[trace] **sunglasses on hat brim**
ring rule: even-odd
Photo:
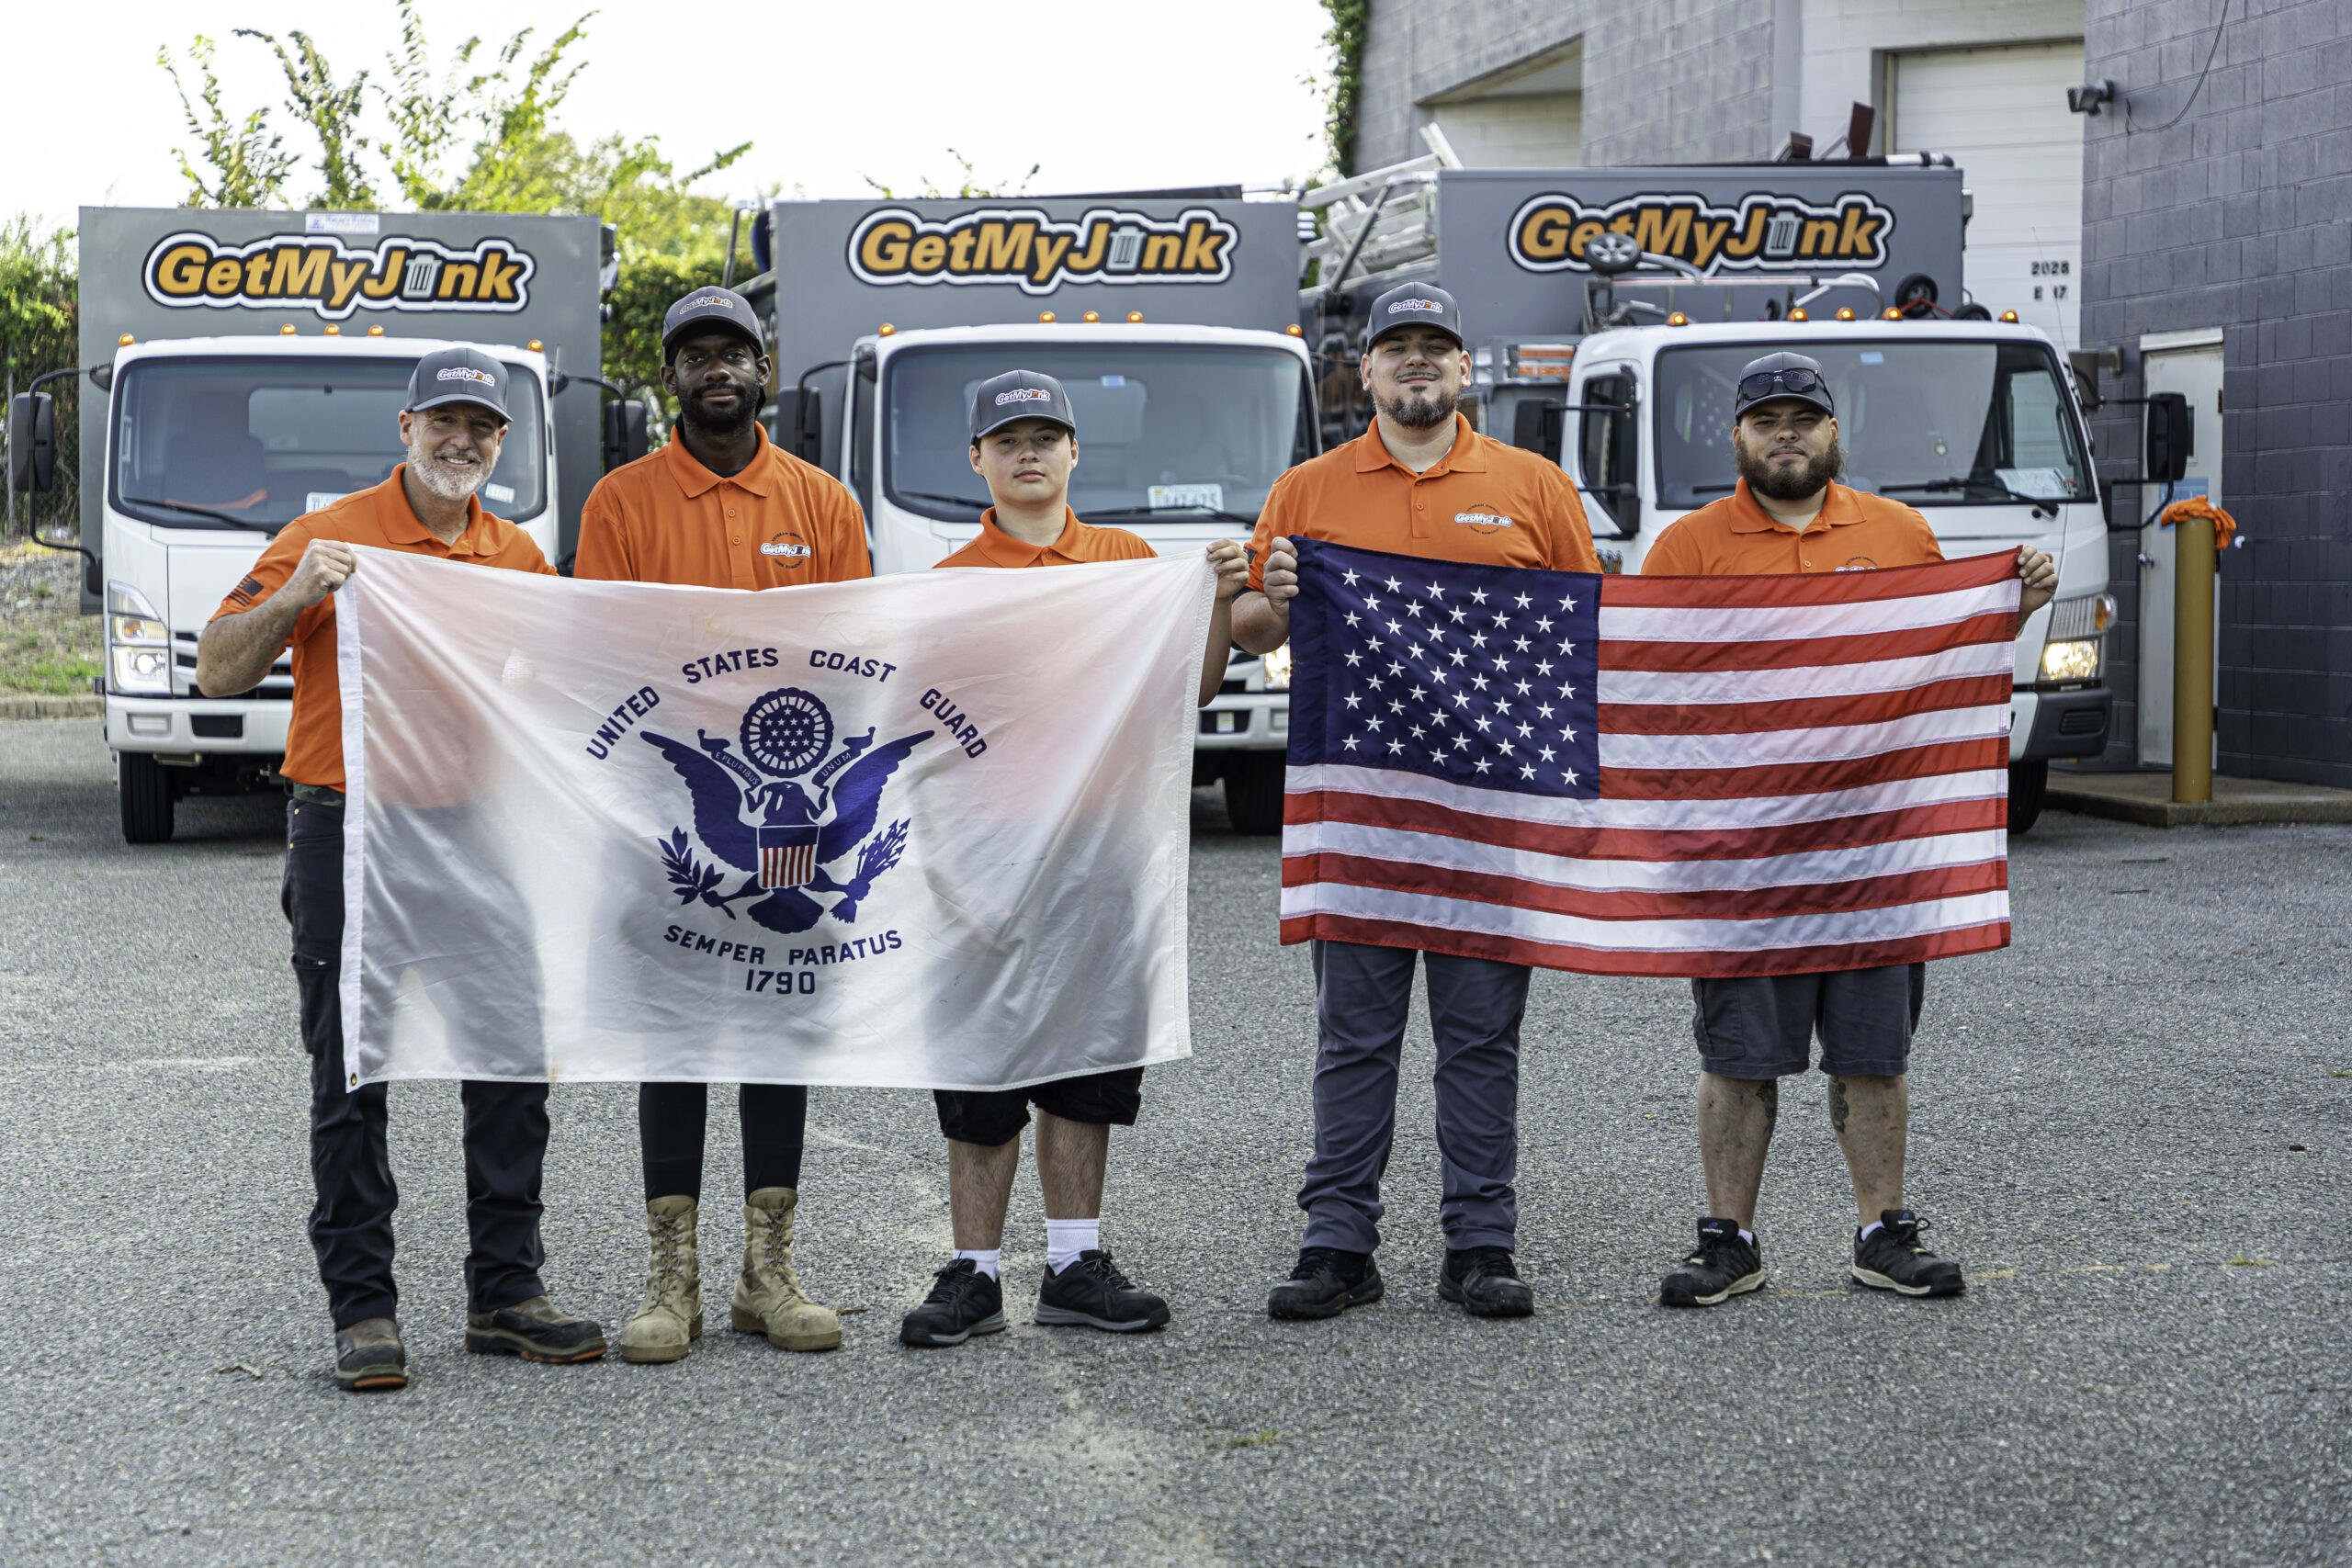
[[[1818,395],[1826,400],[1827,390],[1823,378],[1814,370],[1802,367],[1790,367],[1773,371],[1761,372],[1743,378],[1737,384],[1737,392],[1742,401],[1750,402],[1769,397],[1775,391],[1802,395]]]

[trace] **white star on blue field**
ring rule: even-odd
[[[1293,605],[1292,765],[1323,762],[1398,769],[1462,784],[1553,796],[1592,797],[1598,794],[1596,670],[1599,581],[1595,576],[1416,559],[1312,541],[1298,541],[1302,593]]]

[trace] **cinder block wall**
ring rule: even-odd
[[[2132,101],[2131,124],[2117,108],[2095,118],[2086,136],[2082,322],[2086,347],[2121,347],[2132,373],[2109,392],[2141,396],[2136,354],[2142,333],[2223,328],[2223,488],[2246,545],[2222,558],[2218,746],[2222,773],[2352,788],[2352,0],[2233,0],[2201,92],[2175,127],[2153,129],[2181,110],[2215,40],[2215,0],[2088,0],[2088,76],[2113,78]],[[2124,617],[2109,674],[2119,697],[2109,764],[2132,765],[2137,731],[2138,535],[2111,535],[2112,571]],[[2093,421],[2103,476],[2137,474],[2141,411],[2110,408]],[[2114,502],[2118,522],[2156,500],[2126,489]]]

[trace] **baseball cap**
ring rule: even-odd
[[[1835,417],[1834,404],[1820,364],[1812,357],[1791,352],[1781,352],[1757,358],[1743,368],[1736,385],[1735,421],[1758,402],[1786,400],[1808,405]]]
[[[432,351],[422,356],[412,375],[404,412],[415,412],[456,402],[474,402],[491,409],[504,422],[510,421],[504,395],[513,369],[481,350],[469,346],[456,346]]]
[[[690,329],[706,323],[731,329],[749,340],[756,351],[765,353],[764,340],[757,312],[741,293],[716,286],[694,289],[673,304],[665,313],[662,339],[664,360],[670,356],[675,340]]]
[[[1367,349],[1391,330],[1412,325],[1426,325],[1437,328],[1453,338],[1458,345],[1465,344],[1459,310],[1451,293],[1423,283],[1408,282],[1380,296],[1371,307]]]
[[[1001,426],[1024,419],[1043,419],[1064,425],[1075,438],[1077,433],[1072,410],[1062,384],[1052,376],[1017,368],[983,381],[975,391],[971,422],[971,440],[976,443]]]

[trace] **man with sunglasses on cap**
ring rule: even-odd
[[[1267,1310],[1275,1318],[1321,1318],[1380,1300],[1385,1288],[1372,1256],[1379,1242],[1380,1187],[1393,1142],[1398,1068],[1416,964],[1425,968],[1436,1051],[1436,1120],[1443,1183],[1441,1214],[1447,1247],[1437,1292],[1475,1316],[1520,1317],[1532,1314],[1532,1292],[1515,1269],[1517,1111],[1520,1032],[1530,977],[1528,966],[1436,952],[1320,940],[1312,943],[1319,1040],[1314,1080],[1315,1145],[1297,1201],[1309,1219],[1292,1278],[1271,1292]],[[1301,536],[1426,558],[1592,573],[1600,570],[1579,501],[1558,464],[1479,434],[1456,409],[1471,370],[1459,310],[1445,290],[1408,282],[1374,300],[1359,373],[1377,412],[1363,436],[1289,470],[1272,486],[1252,541],[1250,587],[1233,611],[1236,645],[1258,654],[1288,639],[1291,600],[1298,593],[1293,537]]]
[[[1036,1108],[1036,1156],[1047,1232],[1047,1267],[1032,1317],[1036,1324],[1136,1332],[1160,1328],[1171,1316],[1165,1300],[1135,1287],[1101,1245],[1101,1211],[1111,1126],[1136,1124],[1144,1070],[1136,1066],[1001,1091],[938,1090],[934,1094],[941,1129],[949,1145],[950,1205],[955,1253],[925,1300],[902,1319],[900,1341],[910,1348],[942,1348],[1005,1330],[1000,1268],[1003,1228],[1031,1105]],[[984,380],[973,395],[969,459],[994,502],[981,515],[979,536],[936,564],[941,568],[1029,569],[1153,558],[1152,546],[1132,532],[1080,523],[1068,502],[1070,476],[1079,459],[1078,427],[1067,391],[1056,378],[1018,368]],[[1219,579],[1197,698],[1205,706],[1218,692],[1231,648],[1229,608],[1247,565],[1240,545],[1218,539],[1205,551]]]
[[[1804,1072],[1817,1033],[1834,1131],[1848,1163],[1860,1216],[1849,1272],[1864,1285],[1912,1296],[1950,1296],[1964,1291],[1962,1269],[1919,1244],[1927,1222],[1905,1205],[1908,1056],[1924,998],[1925,964],[1785,976],[1693,980],[1695,1029],[1702,1062],[1696,1112],[1709,1206],[1694,1251],[1664,1280],[1659,1300],[1668,1306],[1707,1307],[1763,1285],[1766,1275],[1753,1225],[1766,1154],[1777,1117],[1779,1078]],[[1819,363],[1803,355],[1780,352],[1747,364],[1738,379],[1730,435],[1738,479],[1733,493],[1685,515],[1663,533],[1644,559],[1645,575],[1792,574],[1886,569],[1938,562],[1944,558],[1926,518],[1906,504],[1837,483],[1843,461],[1833,400]],[[2047,554],[2027,546],[2018,549],[2019,625],[2054,595],[2057,570]]]
[[[291,646],[294,689],[282,774],[292,784],[282,906],[291,923],[301,1032],[311,1061],[311,1159],[316,1197],[308,1226],[335,1326],[335,1381],[348,1392],[398,1389],[409,1380],[392,1272],[396,1190],[387,1151],[387,1086],[353,1086],[345,1065],[339,995],[344,917],[345,771],[333,593],[357,570],[356,544],[495,569],[553,573],[529,536],[482,509],[475,494],[494,468],[509,422],[505,399],[512,368],[478,348],[452,347],[424,355],[414,370],[398,427],[408,456],[383,482],[295,519],[279,531],[212,617],[198,644],[197,683],[207,695],[226,696],[258,687],[280,650]],[[541,1284],[540,1181],[548,1133],[547,1082],[465,1080],[461,1089],[469,1248],[466,1349],[559,1364],[594,1359],[606,1349],[599,1325],[557,1310]],[[466,1001],[467,976],[449,982],[451,999]]]
[[[869,578],[872,574],[863,517],[852,493],[830,475],[775,446],[756,418],[773,371],[757,313],[741,295],[723,288],[693,289],[670,308],[663,321],[663,386],[678,398],[679,417],[668,446],[604,476],[583,505],[575,577],[753,590]],[[730,1304],[730,1325],[788,1350],[824,1350],[841,1345],[838,1315],[807,1297],[792,1264],[791,1243],[804,1145],[808,1095],[805,1086],[743,1084],[738,1095],[744,1162],[746,1247]],[[621,1336],[623,1359],[651,1364],[682,1359],[703,1326],[697,1232],[708,1087],[697,1082],[641,1084],[638,1107],[650,1259],[646,1300]]]

